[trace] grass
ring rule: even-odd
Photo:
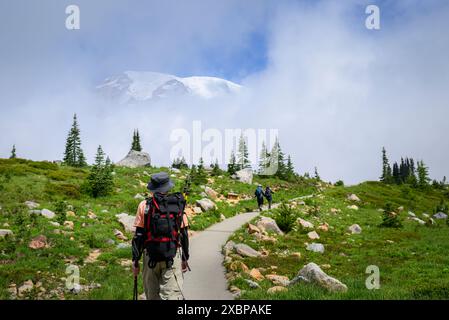
[[[268,257],[260,259],[246,258],[238,258],[250,268],[266,268],[265,272],[288,276],[291,280],[305,264],[312,262],[322,265],[331,265],[330,269],[322,269],[327,273],[345,283],[348,287],[347,293],[330,293],[323,289],[309,284],[299,283],[289,288],[287,292],[268,294],[267,289],[274,285],[269,280],[260,281],[261,289],[251,289],[243,279],[250,279],[248,274],[241,272],[229,283],[244,290],[241,299],[449,299],[449,257],[446,253],[449,249],[449,228],[444,221],[437,221],[436,226],[423,226],[406,218],[409,209],[423,219],[422,213],[431,213],[441,199],[448,200],[447,191],[410,189],[403,186],[387,186],[374,182],[368,182],[354,187],[331,187],[307,202],[320,208],[315,216],[307,212],[308,205],[300,207],[296,214],[316,225],[326,222],[331,226],[328,232],[317,230],[321,238],[314,241],[325,244],[324,254],[310,252],[305,249],[305,243],[315,242],[307,237],[306,231],[295,228],[284,236],[278,236],[276,244],[256,242],[254,236],[247,234],[245,226],[230,238],[237,242],[244,242],[256,249],[270,251]],[[382,214],[378,210],[387,202],[391,202],[396,206],[404,206],[404,210],[400,215],[403,222],[403,228],[381,228]],[[368,290],[365,285],[367,277],[366,268],[372,264],[380,268],[380,290]],[[349,193],[356,193],[363,201],[356,204],[361,208],[357,211],[346,208],[350,203],[346,198]],[[347,227],[357,222],[363,229],[362,234],[348,234]],[[291,252],[301,252],[301,258],[290,256]],[[331,208],[341,209],[340,213],[334,214],[330,213]],[[404,189],[409,195],[404,199]]]
[[[12,283],[19,287],[24,281],[41,282],[46,290],[45,296],[38,296],[39,290],[34,290],[23,298],[35,299],[39,298],[60,299],[63,295],[65,299],[131,299],[133,281],[129,267],[124,267],[119,264],[123,259],[129,260],[131,256],[130,249],[116,249],[117,244],[124,242],[115,238],[114,229],[121,230],[130,240],[133,236],[125,231],[114,215],[124,212],[134,215],[141,200],[133,199],[137,193],[144,194],[149,177],[152,173],[163,170],[168,171],[168,168],[115,168],[113,193],[106,197],[94,199],[84,194],[80,187],[90,171],[85,168],[81,169],[61,166],[50,162],[37,162],[21,159],[0,159],[0,228],[11,229],[14,233],[14,237],[0,239],[0,299],[10,299],[8,288]],[[219,221],[221,213],[229,218],[241,212],[256,210],[256,205],[252,197],[255,186],[234,181],[225,174],[218,177],[210,177],[207,185],[222,194],[234,192],[249,199],[232,206],[225,202],[217,202],[217,210],[195,216],[191,222],[193,230],[201,230]],[[39,209],[45,208],[55,211],[60,201],[64,201],[76,215],[66,219],[74,222],[74,230],[52,225],[45,217],[29,214],[23,203],[29,199],[40,204]],[[256,176],[254,180],[281,190],[274,195],[276,202],[306,193],[315,187],[312,183],[302,181],[294,183],[289,183],[275,179],[260,179]],[[72,263],[79,267],[82,286],[97,283],[101,284],[100,288],[77,294],[68,293],[60,289],[65,287],[66,269]],[[34,250],[28,247],[30,240],[37,235],[46,235],[49,248]],[[175,191],[181,191],[187,171],[183,170],[179,173],[174,173]],[[188,202],[193,205],[197,199],[201,199],[202,186],[193,186]],[[101,249],[101,254],[96,262],[84,264],[84,260],[93,249]],[[88,211],[94,212],[98,219],[88,219]],[[114,244],[107,243],[112,239]]]

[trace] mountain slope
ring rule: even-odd
[[[230,81],[213,77],[195,76],[183,78],[168,74],[152,72],[127,71],[121,74],[109,77],[102,84],[97,87],[99,94],[108,99],[116,100],[121,103],[133,103],[158,100],[158,99],[188,96],[203,99],[210,99],[237,94],[241,90],[241,86]]]

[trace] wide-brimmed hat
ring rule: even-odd
[[[168,173],[164,172],[160,172],[152,175],[150,181],[147,186],[148,190],[149,190],[154,193],[159,192],[163,193],[167,192],[171,189],[172,189],[174,185],[173,181],[169,177]]]

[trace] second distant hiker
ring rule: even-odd
[[[259,210],[262,211],[262,207],[263,203],[264,193],[261,185],[259,184],[256,189],[255,194],[255,195],[257,202]]]
[[[272,194],[274,193],[268,185],[265,190],[264,194],[267,200],[268,204],[268,209],[271,209],[272,201]]]

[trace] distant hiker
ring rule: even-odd
[[[259,210],[262,211],[262,208],[264,195],[262,187],[263,186],[259,184],[256,189],[255,194],[257,201]]]
[[[268,185],[265,190],[264,194],[268,202],[268,209],[271,209],[272,201],[272,194],[274,193]]]
[[[132,241],[133,267],[133,272],[136,278],[140,270],[139,264],[140,256],[144,253],[143,264],[143,284],[147,300],[178,300],[185,299],[182,292],[183,282],[183,272],[187,272],[189,255],[188,221],[184,211],[186,201],[181,193],[168,193],[174,185],[166,172],[159,172],[152,175],[147,187],[151,193],[151,196],[139,204],[134,225],[136,229],[135,235]]]

